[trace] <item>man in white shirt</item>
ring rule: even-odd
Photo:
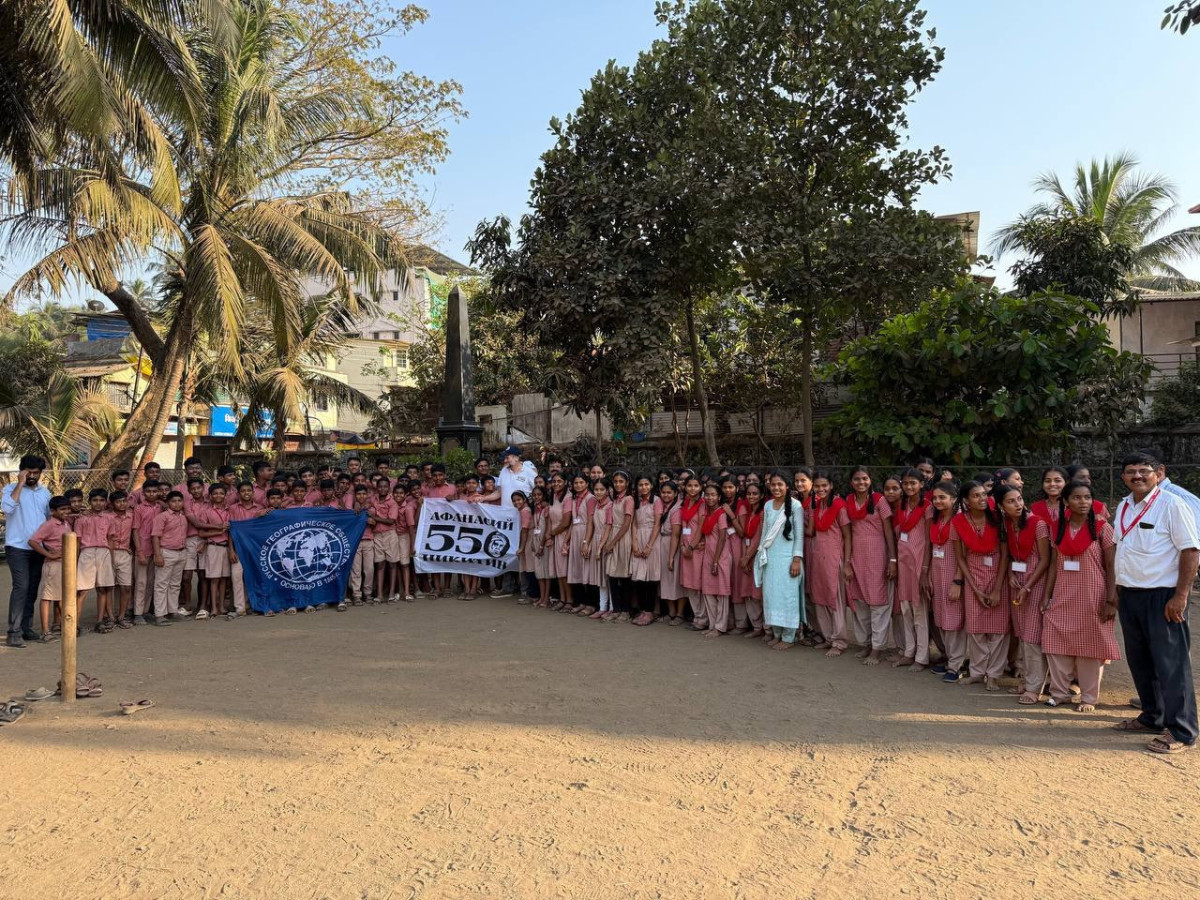
[[[1115,727],[1120,731],[1156,734],[1147,749],[1165,755],[1183,752],[1196,745],[1198,730],[1196,698],[1190,661],[1190,633],[1187,618],[1188,597],[1200,562],[1200,536],[1195,519],[1185,501],[1160,486],[1161,463],[1151,454],[1143,452],[1126,457],[1122,462],[1122,478],[1131,492],[1118,506],[1113,522],[1116,540],[1115,569],[1119,595],[1119,611],[1128,665],[1141,703],[1142,714]]]
[[[50,491],[39,483],[46,464],[39,456],[25,455],[19,461],[20,470],[15,481],[5,486],[0,497],[0,508],[6,519],[5,548],[12,584],[10,599],[6,646],[14,649],[26,647],[26,642],[39,636],[33,630],[32,624],[42,571],[43,557],[29,546],[29,538],[48,519]]]
[[[501,505],[511,507],[513,491],[522,491],[527,497],[532,490],[538,471],[531,461],[522,461],[520,450],[514,446],[508,446],[504,451],[502,457],[503,467],[496,478],[497,487],[501,495],[500,500]],[[503,575],[501,579],[501,587],[490,595],[494,598],[510,597],[518,587],[516,574],[510,572]]]

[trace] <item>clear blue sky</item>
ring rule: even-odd
[[[1200,33],[1183,37],[1159,30],[1163,0],[926,0],[927,17],[947,55],[937,80],[910,107],[912,139],[918,146],[941,145],[949,151],[954,178],[924,192],[920,205],[938,214],[981,210],[983,246],[993,231],[1033,203],[1030,180],[1047,169],[1068,175],[1076,162],[1125,150],[1135,152],[1146,170],[1167,175],[1178,185],[1184,212],[1176,222],[1200,225],[1200,215],[1188,216],[1185,209],[1200,202],[1200,120],[1191,97],[1200,81]],[[389,46],[400,65],[437,78],[451,77],[461,82],[470,117],[452,128],[451,157],[427,183],[446,223],[434,242],[441,251],[465,261],[464,244],[479,220],[504,213],[516,219],[525,209],[529,180],[549,140],[547,120],[573,111],[589,78],[611,58],[629,64],[656,35],[652,0],[518,0],[424,0],[431,21]],[[1184,267],[1191,276],[1200,278],[1200,259]]]

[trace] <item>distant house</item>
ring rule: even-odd
[[[385,278],[378,297],[378,314],[362,317],[356,324],[347,346],[339,355],[336,371],[351,386],[371,397],[380,397],[393,387],[413,386],[410,355],[412,346],[421,340],[427,329],[441,321],[449,283],[452,278],[474,276],[480,274],[464,264],[427,247],[417,247],[410,256],[411,267],[406,271],[391,271]],[[340,409],[338,413],[338,427],[341,431],[363,433],[370,418],[354,410]],[[320,289],[314,281],[311,290]]]
[[[1140,292],[1142,300],[1136,311],[1131,316],[1109,319],[1107,323],[1112,343],[1118,349],[1145,354],[1155,366],[1156,372],[1152,377],[1150,387],[1152,391],[1157,379],[1177,374],[1182,363],[1188,361],[1200,361],[1200,350],[1195,345],[1200,336],[1200,291],[1161,291],[1145,290]]]

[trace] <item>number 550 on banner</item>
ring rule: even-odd
[[[416,570],[421,573],[446,573],[492,577],[504,572],[517,570],[516,555],[520,542],[520,514],[515,508],[427,498],[423,504],[414,539],[413,553]]]

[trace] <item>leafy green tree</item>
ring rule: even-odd
[[[953,290],[941,291],[910,313],[891,318],[875,333],[852,342],[839,353],[835,376],[849,387],[850,401],[826,424],[835,437],[886,463],[899,463],[921,452],[956,464],[1017,459],[1024,453],[1049,453],[1070,445],[1072,426],[1097,424],[1108,429],[1140,408],[1149,367],[1142,358],[1112,349],[1098,304],[1049,292],[1026,297],[1008,296],[967,280]]]
[[[1130,313],[1136,305],[1138,295],[1125,277],[1134,264],[1135,252],[1127,245],[1108,241],[1100,223],[1091,218],[1075,216],[1027,218],[1018,224],[1015,244],[1026,256],[1010,267],[1018,292],[1025,296],[1041,292],[1052,291],[1085,298],[1099,305],[1104,315]]]
[[[1138,161],[1132,154],[1122,154],[1076,167],[1073,183],[1068,187],[1054,172],[1041,175],[1032,183],[1036,192],[1046,197],[1016,221],[1000,229],[994,237],[991,250],[997,257],[1021,249],[1022,235],[1029,219],[1057,219],[1061,217],[1085,217],[1099,223],[1108,242],[1130,247],[1134,256],[1127,273],[1132,286],[1155,289],[1181,289],[1195,286],[1176,266],[1177,262],[1200,253],[1200,226],[1190,226],[1174,230],[1165,230],[1179,210],[1175,186],[1163,176],[1142,174],[1137,171]]]
[[[1181,35],[1186,34],[1192,25],[1200,25],[1200,0],[1179,0],[1165,8],[1160,28],[1176,30]]]
[[[1148,420],[1152,424],[1169,427],[1175,427],[1200,423],[1200,363],[1194,362],[1183,363],[1175,376],[1161,379],[1156,384]]]

